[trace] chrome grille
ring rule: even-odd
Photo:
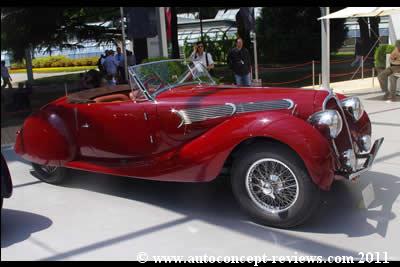
[[[254,102],[238,104],[237,107],[237,113],[242,113],[253,112],[270,110],[279,109],[287,109],[291,108],[292,104],[291,102],[285,99],[281,100],[268,101],[260,102]]]
[[[195,122],[204,121],[204,120],[218,118],[232,115],[234,113],[234,109],[232,106],[228,105],[222,105],[220,106],[214,106],[202,108],[188,109],[183,111],[187,114],[186,115],[189,123],[185,123],[186,124],[190,124],[191,122]]]

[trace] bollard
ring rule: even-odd
[[[361,78],[364,79],[364,56],[361,56]]]
[[[315,62],[313,59],[312,64],[312,80],[313,90],[315,86]]]

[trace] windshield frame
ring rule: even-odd
[[[132,91],[135,88],[132,86],[132,82],[136,83],[137,86],[142,92],[147,99],[148,100],[155,102],[158,95],[170,89],[181,85],[190,84],[202,84],[206,83],[208,84],[215,85],[216,83],[215,81],[203,65],[198,61],[194,61],[182,59],[171,59],[167,60],[163,60],[150,62],[136,65],[128,67],[129,79],[129,83]],[[157,90],[157,91],[152,94],[150,93],[139,78],[135,71],[135,68],[142,66],[160,63],[162,62],[182,62],[182,64],[187,66],[187,70],[189,70],[193,77],[192,68],[188,65],[191,63],[200,65],[200,68],[203,68],[204,72],[209,80],[208,82],[202,81],[199,77],[196,83],[196,81],[185,83],[179,84],[175,84],[171,85],[167,83],[169,85]],[[159,74],[155,73],[157,76]]]

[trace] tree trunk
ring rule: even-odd
[[[368,25],[368,18],[367,18],[361,17],[363,18],[359,18],[358,21],[360,29],[360,37],[362,41],[362,46],[361,44],[363,54],[364,56],[368,53],[370,46],[369,28]]]
[[[370,33],[371,47],[373,46],[378,39],[379,37],[379,27],[380,17],[370,17]],[[375,46],[374,49],[379,45],[379,41]],[[372,56],[374,53],[374,51],[372,51],[371,54]]]
[[[180,57],[179,47],[178,38],[178,33],[177,16],[177,12],[176,7],[171,7],[171,35],[172,53],[172,58],[174,58],[179,59]]]
[[[27,72],[27,79],[29,83],[32,83],[34,80],[33,74],[32,61],[32,57],[31,48],[27,48],[25,51],[26,68]]]

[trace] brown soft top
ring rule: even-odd
[[[108,86],[101,87],[90,89],[85,90],[70,94],[67,98],[69,103],[83,103],[94,102],[93,99],[98,97],[107,95],[115,93],[120,93],[124,91],[131,90],[129,84],[122,84],[124,85]]]

